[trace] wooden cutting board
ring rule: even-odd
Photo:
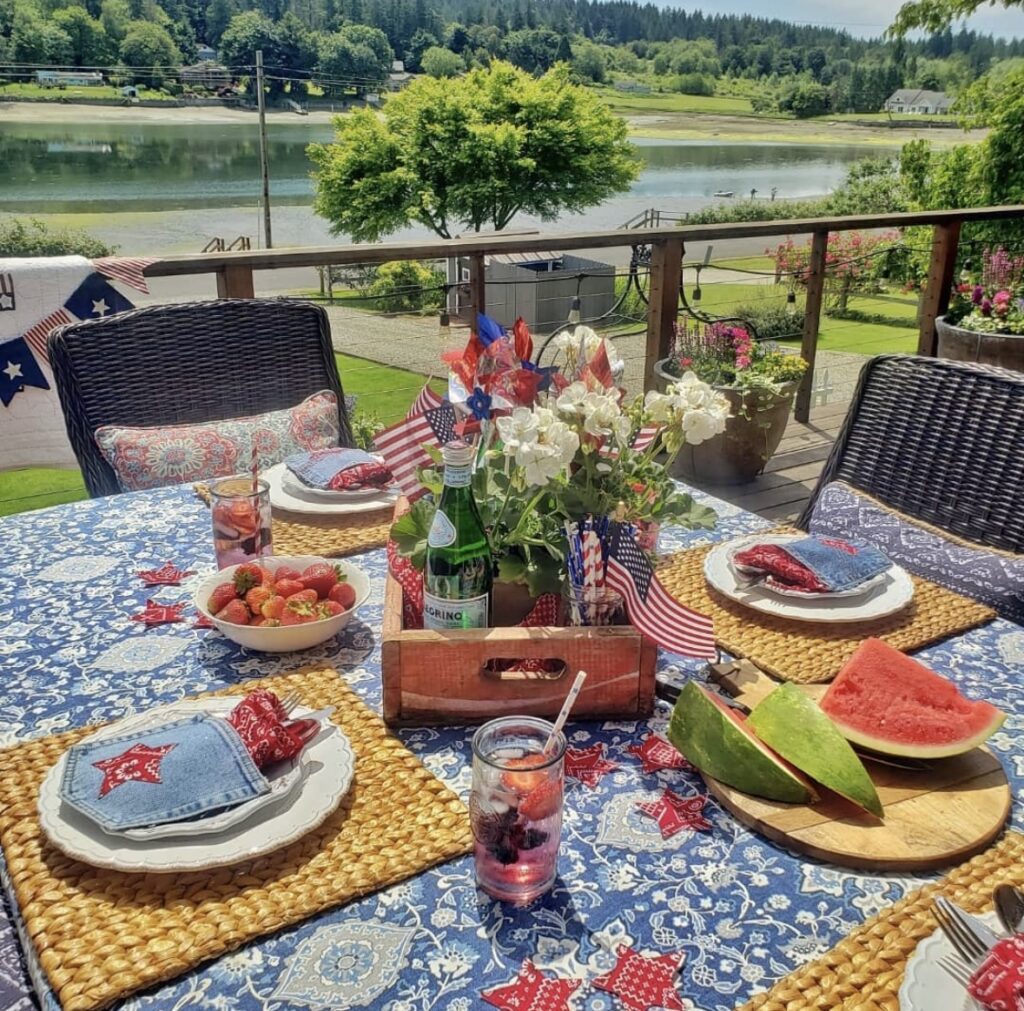
[[[917,769],[905,769],[866,760],[865,765],[879,793],[886,816],[882,822],[834,794],[819,789],[821,800],[811,805],[794,805],[769,801],[740,792],[708,776],[703,776],[710,791],[739,821],[782,846],[825,861],[849,867],[876,870],[928,870],[959,863],[987,847],[1001,831],[1010,813],[1011,793],[1005,772],[997,757],[986,748],[978,748],[962,756],[923,763]],[[714,680],[730,695],[751,709],[779,684],[746,660],[718,666]],[[826,685],[800,686],[816,700],[828,689]]]

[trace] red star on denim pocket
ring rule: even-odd
[[[658,823],[663,838],[667,839],[683,829],[706,831],[711,829],[712,825],[703,817],[702,812],[707,799],[707,795],[696,795],[689,797],[683,797],[666,788],[658,801],[638,803],[637,808],[643,813],[655,819]]]
[[[183,621],[182,613],[186,605],[182,603],[163,605],[151,600],[147,600],[145,608],[141,613],[131,616],[132,621],[141,622],[148,626]]]
[[[640,744],[634,744],[627,747],[628,752],[640,758],[643,764],[642,770],[644,774],[651,774],[660,770],[684,769],[693,768],[690,764],[670,742],[660,736],[652,734],[646,737]]]
[[[593,980],[593,987],[614,994],[629,1011],[648,1011],[653,1008],[664,1009],[668,1011],[688,1011],[675,988],[675,976],[682,964],[684,956],[682,952],[656,956],[644,956],[631,947],[620,945],[617,951],[617,963],[611,971]]]
[[[183,578],[193,575],[193,572],[179,569],[172,562],[168,561],[159,569],[138,571],[137,574],[147,586],[152,587],[164,585],[180,585]]]
[[[591,789],[596,788],[603,775],[618,768],[618,764],[604,758],[604,743],[598,743],[588,748],[582,749],[567,748],[565,753],[564,766],[565,775],[578,780]]]
[[[160,764],[164,756],[177,746],[173,743],[168,745],[153,747],[141,744],[134,744],[124,752],[112,758],[92,763],[104,773],[104,778],[100,788],[99,797],[103,797],[118,786],[133,780],[156,784],[161,783],[160,772]]]
[[[515,980],[480,992],[484,1001],[504,1011],[572,1011],[568,1001],[571,996],[581,985],[582,980],[551,978],[547,977],[537,970],[530,959],[526,959]]]

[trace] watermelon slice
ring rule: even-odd
[[[703,687],[691,681],[686,684],[676,701],[667,731],[668,738],[693,765],[710,776],[741,791],[772,800],[794,803],[805,803],[817,798],[811,783],[754,735],[741,715]]]
[[[879,753],[925,759],[941,758],[962,754],[984,743],[1004,722],[1005,714],[989,702],[967,700],[951,682],[880,640],[871,638],[865,640],[839,673],[821,701],[821,707],[848,740]]]

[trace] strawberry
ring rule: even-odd
[[[278,627],[281,625],[281,621],[276,618],[266,618],[261,620],[264,627]]]
[[[210,596],[207,603],[207,610],[212,614],[216,614],[228,603],[237,598],[234,584],[230,582],[218,585],[214,590]]]
[[[288,566],[281,566],[273,573],[273,579],[275,582],[283,580],[292,580],[301,581],[301,574],[298,570]]]
[[[332,587],[328,594],[328,599],[341,605],[343,610],[347,610],[354,606],[356,599],[356,593],[353,587],[348,582],[339,582]]]
[[[315,611],[312,603],[306,600],[297,600],[293,598],[287,601],[280,620],[282,626],[289,626],[309,623],[318,620],[318,616]]]
[[[532,821],[538,821],[553,815],[558,812],[562,799],[562,790],[561,783],[557,780],[548,780],[535,787],[519,805],[519,812],[520,816]]]
[[[313,604],[317,602],[318,598],[315,590],[311,589],[304,589],[296,593],[290,595],[286,597],[286,604],[294,602]]]
[[[274,594],[262,604],[261,611],[264,618],[274,619],[279,620],[285,607],[286,599],[282,596]]]
[[[217,614],[218,619],[235,624],[244,625],[249,625],[251,617],[250,613],[244,601],[238,599],[234,599],[226,604]]]
[[[235,570],[233,578],[235,587],[238,595],[243,596],[254,587],[262,585],[264,572],[260,566],[254,563],[244,563]]]
[[[275,593],[287,598],[306,589],[303,583],[297,579],[280,579],[275,582]]]
[[[315,563],[304,570],[300,578],[306,588],[313,589],[317,592],[318,598],[322,599],[326,598],[331,588],[340,581],[341,575],[339,567],[326,563]]]
[[[262,616],[262,605],[274,595],[271,589],[264,585],[260,585],[254,587],[247,592],[245,596],[245,601],[253,615]]]
[[[345,609],[340,604],[333,600],[327,599],[318,602],[316,606],[318,617],[322,620],[344,613]]]
[[[504,771],[501,776],[501,782],[508,789],[513,791],[521,796],[528,794],[546,780],[546,774],[541,771],[532,772]],[[510,768],[516,770],[536,769],[540,765],[545,764],[545,760],[538,754],[533,754],[507,760],[505,764]]]

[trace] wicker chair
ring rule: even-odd
[[[330,389],[338,396],[341,445],[353,444],[325,310],[309,303],[283,299],[255,300],[236,299],[148,307],[100,319],[64,325],[49,334],[48,349],[70,440],[82,470],[87,488],[93,498],[120,491],[114,472],[99,451],[93,433],[102,425],[155,426],[209,422],[291,407],[319,390]]]
[[[871,359],[863,368],[849,413],[809,502],[797,524],[806,530],[820,490],[830,481],[841,480],[877,498],[895,510],[982,545],[1017,552],[1024,550],[1024,374],[1004,369],[909,355],[884,355]]]

